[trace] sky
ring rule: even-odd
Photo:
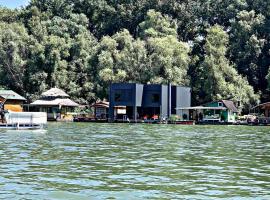
[[[17,8],[21,8],[19,7],[24,6],[28,4],[29,0],[0,0],[0,6],[8,7],[9,8],[14,8],[12,9]]]

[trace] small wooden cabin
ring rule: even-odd
[[[109,108],[109,102],[103,101],[99,101],[90,106],[94,108],[94,114],[96,119],[106,119],[108,118]]]
[[[36,100],[35,102],[31,103],[31,107],[34,107],[34,111],[43,112],[47,112],[48,120],[73,120],[73,117],[71,113],[75,111],[73,110],[80,105],[76,103],[69,98],[69,95],[64,92],[64,91],[57,88],[53,88],[49,90],[41,94],[41,95],[40,99]]]
[[[218,123],[222,122],[229,123],[235,123],[238,115],[238,110],[233,101],[227,100],[219,100],[221,101],[216,101],[208,103],[202,106],[188,107],[178,107],[175,109],[181,111],[188,110],[189,112],[189,120],[194,120],[197,122],[205,122]]]
[[[206,111],[205,110],[204,115],[209,116],[217,115],[220,116],[221,121],[228,122],[235,122],[238,115],[238,110],[235,105],[233,101],[227,100],[219,100],[221,101],[216,101],[206,104],[205,106],[209,107],[220,108],[225,108],[222,110],[214,110]]]
[[[263,115],[265,117],[269,118],[270,116],[270,102],[267,102],[260,104],[252,108],[254,110],[254,114],[255,113],[259,115]]]
[[[7,110],[15,112],[22,112],[23,110],[23,105],[26,100],[26,99],[15,92],[11,90],[0,90],[0,102],[5,102],[4,107],[5,110]]]

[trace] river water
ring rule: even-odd
[[[139,125],[117,124],[67,123],[49,123],[47,130],[37,131],[0,131],[0,199],[66,199],[149,199],[270,199],[270,127],[226,126],[192,126],[170,125]]]

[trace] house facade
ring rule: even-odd
[[[158,118],[163,119],[167,119],[169,116],[169,106],[170,108],[169,101],[169,96],[168,96],[170,92],[167,85],[164,85],[150,84],[148,85],[144,85],[142,94],[143,98],[142,104],[140,110],[139,108],[142,117],[144,118],[142,119],[156,119]]]
[[[113,121],[116,119],[124,119],[128,118],[136,120],[137,118],[137,108],[142,106],[142,99],[143,85],[139,84],[128,84],[120,83],[118,84],[111,84],[110,89],[109,100],[110,104],[109,109],[109,119]]]
[[[94,108],[94,117],[97,119],[108,119],[109,106],[109,102],[105,101],[99,101],[91,105],[92,108]]]
[[[49,90],[41,94],[41,95],[40,99],[39,99],[29,105],[31,106],[33,111],[43,112],[47,112],[48,120],[52,121],[57,120],[73,120],[73,116],[69,113],[72,113],[76,107],[80,106],[79,105],[70,99],[68,94],[67,94],[63,91],[57,88],[53,88]]]
[[[217,108],[222,108],[219,110],[213,110],[205,111],[204,115],[205,114],[207,116],[215,115],[219,116],[220,120],[220,121],[229,122],[235,122],[237,118],[238,114],[238,110],[235,105],[233,101],[227,100],[219,100],[221,101],[217,101],[211,102],[205,105],[206,106],[212,108],[210,107]],[[214,111],[215,113],[212,112]]]
[[[167,119],[173,114],[177,114],[177,111],[175,110],[176,106],[190,106],[191,94],[191,89],[186,87],[182,87],[169,85],[147,84],[146,85],[133,83],[115,83],[111,84],[109,97],[110,101],[109,114],[109,118],[111,121],[118,120],[147,120]]]
[[[190,107],[191,105],[191,88],[189,87],[176,86],[172,86],[172,93],[171,91],[172,96],[171,99],[172,105],[171,105],[173,109],[171,109],[172,114],[177,114],[175,115],[180,116],[180,119],[185,120],[190,118],[190,113],[188,109],[179,110],[175,108],[184,107]]]

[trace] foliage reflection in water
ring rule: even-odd
[[[270,157],[269,153],[270,145],[270,129],[266,127],[224,126],[197,126],[151,125],[107,124],[50,123],[47,131],[0,131],[0,198],[7,199],[129,199],[236,199],[243,199],[259,197],[265,199],[270,199]]]

